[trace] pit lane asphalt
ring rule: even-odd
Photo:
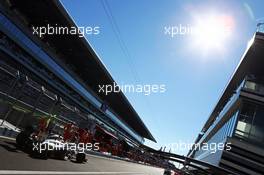
[[[67,161],[52,159],[45,160],[32,158],[27,154],[17,149],[16,150],[15,141],[8,139],[0,138],[0,174],[108,174],[130,174],[137,175],[141,174],[148,175],[159,175],[163,174],[164,170],[159,168],[139,164],[126,161],[103,157],[91,155],[87,155],[88,162],[81,164],[73,162],[69,160]]]

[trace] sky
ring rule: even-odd
[[[264,1],[258,0],[202,0],[188,0],[184,1],[170,0],[92,0],[85,1],[80,0],[61,0],[67,11],[78,26],[98,26],[100,31],[99,35],[85,35],[86,38],[118,84],[151,85],[155,84],[159,85],[164,84],[166,88],[165,93],[153,93],[149,95],[142,93],[125,93],[125,95],[155,138],[157,143],[147,140],[145,144],[157,149],[166,146],[167,150],[171,147],[173,152],[182,155],[187,153],[188,149],[176,149],[173,144],[182,142],[187,143],[193,143],[213,109],[242,56],[256,29],[256,24],[264,20]],[[183,29],[180,35],[180,25]],[[188,33],[187,29],[193,32]]]

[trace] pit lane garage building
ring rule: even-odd
[[[6,125],[11,131],[18,131],[24,128],[28,124],[35,124],[42,116],[53,116],[54,122],[53,130],[59,131],[63,129],[63,124],[69,122],[75,123],[78,127],[92,127],[94,122],[116,137],[121,138],[132,144],[139,145],[143,143],[145,138],[150,140],[155,141],[153,137],[125,96],[122,92],[105,95],[99,92],[99,85],[106,85],[115,83],[113,79],[96,54],[87,41],[83,38],[73,34],[69,35],[47,35],[40,37],[37,35],[33,35],[33,27],[52,25],[70,27],[77,27],[66,11],[58,0],[28,0],[24,1],[16,0],[4,0],[0,2],[0,89],[1,103],[0,108],[1,126]]]
[[[235,71],[218,102],[202,129],[195,142],[197,145],[205,143],[209,144],[214,143],[218,144],[222,143],[231,145],[231,149],[226,147],[222,150],[220,149],[215,153],[213,153],[209,150],[205,150],[193,147],[187,156],[200,160],[225,168],[242,175],[242,174],[259,175],[264,174],[264,91],[264,71],[263,67],[264,63],[264,34],[260,31],[263,26],[259,26],[259,30],[255,34]]]

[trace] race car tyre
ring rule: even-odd
[[[35,157],[33,158],[46,159],[44,160],[48,159],[49,155],[48,148],[47,150],[45,145],[41,145],[41,147],[39,147],[36,149],[32,149],[30,153],[30,156]],[[36,142],[35,144],[37,144]]]
[[[26,152],[30,152],[33,146],[32,144],[32,140],[30,140],[30,138],[23,132],[22,132],[18,134],[16,138],[16,146]]]
[[[22,132],[21,132],[17,135],[16,140],[17,147],[22,148],[26,147],[25,146],[26,135]]]
[[[83,163],[85,161],[85,157],[86,157],[85,153],[77,153],[76,156],[76,162],[79,163]]]

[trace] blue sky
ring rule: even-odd
[[[110,21],[105,12],[103,6],[104,1],[94,0],[85,1],[81,0],[62,0],[63,4],[78,26],[100,26],[100,35],[86,35],[87,39],[93,47],[117,83],[122,84],[166,84],[166,93],[152,94],[148,96],[138,93],[126,93],[127,97],[158,142],[157,144],[146,140],[146,144],[156,148],[176,142],[193,142],[211,112],[239,61],[246,47],[248,42],[255,32],[257,21],[264,17],[264,1],[256,1],[250,0],[246,1],[230,0],[217,1],[211,0],[191,0],[183,1],[169,0],[163,1],[159,0],[107,0],[108,4],[130,56],[124,53],[116,36]],[[196,45],[194,35],[178,35],[172,38],[164,33],[164,27],[182,25],[193,26],[197,17],[204,21],[212,14],[216,16],[227,16],[232,22],[232,29],[226,39],[220,43],[220,48],[210,47],[205,49],[200,40]],[[186,154],[188,150],[174,150],[179,154]],[[202,34],[202,42],[206,41],[206,35]]]

